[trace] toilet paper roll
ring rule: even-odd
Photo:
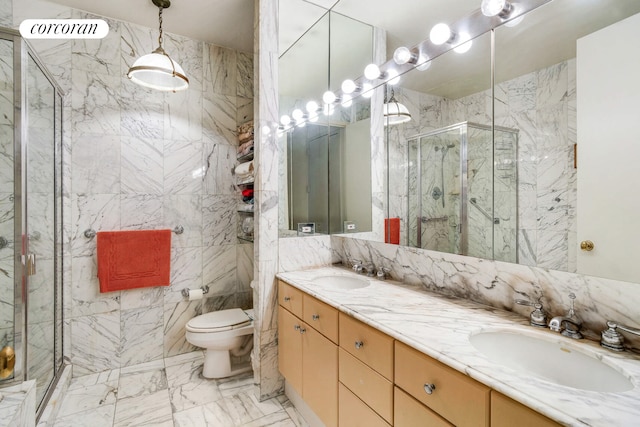
[[[203,298],[203,290],[201,289],[193,289],[189,291],[188,301],[199,300]]]

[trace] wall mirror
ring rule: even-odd
[[[407,73],[393,95],[413,113],[411,122],[386,127],[389,146],[389,216],[399,218],[399,244],[635,282],[640,281],[640,272],[633,261],[637,203],[621,190],[639,178],[633,165],[626,166],[621,159],[635,157],[630,115],[638,117],[636,78],[631,77],[640,60],[628,51],[638,52],[637,34],[624,28],[634,28],[633,15],[640,13],[640,3],[632,0],[622,1],[581,2],[576,0],[554,0],[524,15],[522,20],[495,28],[494,98],[488,74],[491,50],[465,57],[466,64],[451,51],[433,60],[428,70]],[[487,43],[477,38],[468,53]],[[429,82],[429,90],[420,89],[419,78]],[[447,68],[449,75],[437,74],[436,67]],[[605,169],[603,158],[614,170]],[[488,140],[483,149],[484,134]]]
[[[407,72],[398,85],[386,88],[385,96],[402,102],[413,116],[411,122],[385,127],[385,141],[388,145],[387,217],[399,219],[398,244],[425,247],[440,251],[464,253],[478,257],[635,282],[640,282],[640,273],[628,273],[629,267],[618,263],[625,253],[631,256],[636,252],[622,244],[638,234],[635,229],[637,206],[622,207],[612,201],[629,201],[635,199],[622,191],[636,179],[633,169],[621,167],[624,159],[634,159],[633,130],[628,129],[638,115],[636,86],[620,70],[634,70],[632,64],[614,62],[615,58],[632,57],[628,52],[639,52],[637,35],[622,37],[607,47],[600,61],[601,74],[587,71],[599,69],[592,64],[581,66],[580,45],[588,46],[589,39],[616,23],[623,24],[640,12],[640,2],[633,0],[605,0],[594,2],[575,0],[553,0],[527,14],[514,26],[501,25],[494,30],[494,86],[491,82],[491,33],[479,37],[465,55],[444,54],[431,61],[429,70]],[[356,1],[340,0],[331,9],[386,31],[387,59],[391,59],[397,46],[412,46],[428,38],[429,30],[438,22],[452,23],[480,9],[480,1],[397,1],[392,9],[376,2],[364,9]],[[479,140],[493,124],[492,151],[482,156],[467,145],[465,162],[460,162],[462,134],[476,133]],[[441,173],[463,164],[467,166],[466,203],[456,202],[463,170],[444,178]],[[626,90],[611,87],[604,95],[588,88],[595,78],[602,83],[594,87],[606,87],[602,82],[622,82]],[[586,150],[589,136],[602,142],[594,145],[604,150],[594,155]],[[588,270],[599,256],[611,270]],[[614,157],[606,162],[616,170],[603,172],[601,160],[605,155]],[[461,224],[465,210],[467,217],[466,243],[461,237]],[[595,244],[592,251],[581,250],[581,242]],[[432,101],[438,97],[447,99],[438,106]],[[621,105],[625,106],[616,115],[609,112]],[[606,106],[607,111],[595,110],[593,105]],[[614,118],[624,121],[613,126]],[[623,248],[621,254],[612,249]]]
[[[280,132],[280,200],[279,225],[281,236],[371,231],[372,225],[372,193],[370,180],[361,178],[371,176],[370,105],[369,99],[343,100],[330,109],[322,109],[322,97],[325,92],[340,87],[341,82],[358,74],[372,59],[373,28],[367,25],[310,3],[296,2],[281,2],[281,19],[299,12],[304,17],[303,22],[313,21],[303,33],[304,26],[286,27],[280,40],[279,79],[279,96],[282,128]]]

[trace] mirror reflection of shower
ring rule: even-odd
[[[516,245],[517,227],[515,211],[517,202],[517,130],[495,127],[493,134],[491,127],[464,122],[408,138],[409,159],[416,167],[410,174],[408,182],[408,217],[406,238],[409,245],[431,250],[496,259],[513,262],[517,261]]]
[[[444,174],[444,163],[445,157],[449,149],[455,147],[455,144],[449,144],[445,146],[440,146],[436,145],[434,148],[435,152],[441,151],[441,189],[435,186],[431,196],[436,200],[437,200],[443,195],[445,191]],[[442,197],[442,203],[443,209],[445,206],[445,197]]]

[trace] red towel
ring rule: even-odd
[[[170,286],[171,230],[161,230],[97,232],[97,246],[98,274],[101,293],[145,287]]]
[[[400,218],[397,217],[393,218],[385,218],[384,222],[385,232],[385,243],[398,244],[400,243]]]

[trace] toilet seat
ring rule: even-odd
[[[191,319],[186,325],[186,330],[190,332],[202,333],[213,332],[220,332],[244,327],[250,325],[252,321],[248,315],[242,310],[238,308],[230,309],[212,312],[197,316]]]

